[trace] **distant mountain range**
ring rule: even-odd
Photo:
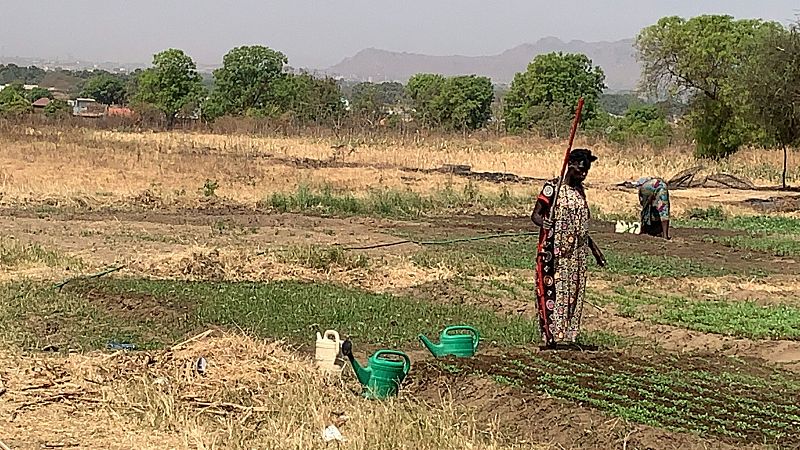
[[[309,69],[311,73],[332,75],[350,80],[393,81],[405,82],[413,75],[419,73],[438,73],[444,75],[476,74],[490,77],[495,84],[509,84],[517,72],[523,72],[536,55],[557,51],[585,54],[591,58],[594,65],[599,65],[606,74],[606,83],[610,91],[625,91],[634,89],[639,79],[641,68],[635,57],[632,38],[610,42],[586,42],[578,40],[566,42],[554,37],[548,37],[531,44],[523,44],[496,55],[484,56],[435,56],[402,52],[395,52],[371,48],[365,49],[333,66],[326,69]],[[127,63],[53,60],[45,58],[1,57],[0,63],[13,63],[23,66],[34,65],[46,69],[62,68],[72,70],[103,69],[115,72],[125,72],[150,65],[143,63]],[[198,71],[208,74],[220,64],[198,64]]]
[[[632,90],[636,87],[640,74],[641,68],[635,57],[632,38],[611,42],[587,42],[576,40],[565,42],[553,37],[544,38],[533,44],[523,44],[505,51],[497,55],[485,56],[434,56],[401,52],[395,52],[371,48],[363,50],[324,71],[329,74],[355,80],[390,81],[406,82],[412,75],[419,73],[438,73],[447,76],[469,74],[476,74],[490,77],[494,83],[508,84],[512,81],[515,73],[523,71],[534,57],[540,54],[557,51],[586,54],[592,60],[593,64],[601,67],[606,75],[606,83],[610,91]]]

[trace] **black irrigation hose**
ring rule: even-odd
[[[465,238],[459,238],[444,240],[418,241],[414,240],[405,240],[394,242],[355,247],[344,247],[343,250],[364,250],[387,247],[409,243],[413,243],[419,245],[442,245],[461,242],[465,242],[483,240],[497,238],[509,237],[530,236],[539,235],[539,231],[535,232],[528,232],[510,233],[489,235],[477,236]]]

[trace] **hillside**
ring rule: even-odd
[[[523,71],[536,55],[556,51],[583,53],[589,56],[595,65],[600,65],[606,74],[606,83],[611,90],[630,90],[635,88],[641,69],[635,58],[632,38],[613,42],[587,42],[574,40],[567,43],[549,36],[533,44],[523,44],[505,51],[497,55],[485,56],[435,56],[382,50],[372,48],[363,50],[354,55],[327,69],[327,73],[351,79],[382,81],[392,80],[405,82],[412,75],[423,72],[447,75],[474,74],[488,76],[496,83],[510,83],[515,73]]]

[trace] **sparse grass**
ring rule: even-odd
[[[714,205],[706,208],[691,208],[686,214],[690,220],[694,220],[710,222],[714,221],[715,222],[724,221],[727,217],[722,207],[718,205]]]
[[[785,234],[781,235],[775,234],[760,235],[750,234],[752,235],[739,236],[708,237],[706,239],[712,242],[719,243],[725,246],[746,250],[761,252],[781,257],[795,257],[800,256],[800,235]]]
[[[746,234],[734,236],[708,236],[706,240],[724,245],[729,247],[766,253],[776,256],[800,256],[800,219],[790,217],[774,216],[741,216],[727,217],[720,207],[709,207],[711,208],[691,210],[689,220],[680,220],[675,222],[681,226],[699,228],[713,228],[742,232]]]
[[[416,254],[411,258],[415,263],[423,267],[432,268],[444,266],[454,270],[461,274],[474,276],[512,269],[532,269],[534,265],[533,259],[535,254],[536,242],[533,238],[498,238],[492,240],[478,241],[429,246]]]
[[[278,254],[282,262],[298,264],[299,265],[321,271],[328,271],[335,267],[350,270],[368,268],[370,260],[366,255],[345,250],[337,246],[326,246],[311,244],[289,247]]]
[[[80,262],[74,258],[65,256],[55,251],[47,249],[36,243],[21,243],[14,239],[6,238],[0,239],[0,268],[14,268],[27,265],[42,265],[48,267],[55,267],[64,265],[79,266]]]
[[[593,298],[616,304],[619,312],[623,316],[712,333],[757,339],[783,339],[800,340],[800,308],[787,305],[775,305],[763,306],[751,301],[696,300],[675,296],[658,296],[642,291],[630,291],[619,287],[614,294],[608,295],[594,293]]]
[[[300,185],[294,193],[275,192],[258,205],[282,212],[314,213],[332,215],[360,215],[405,218],[412,218],[435,212],[443,212],[454,209],[515,207],[527,204],[528,197],[514,197],[505,190],[499,194],[480,194],[475,186],[468,182],[462,193],[449,186],[428,195],[423,195],[416,192],[387,189],[370,189],[364,196],[357,196],[351,193],[338,193],[328,186],[324,186],[320,189],[313,189],[306,185]]]
[[[0,285],[0,340],[25,348],[39,349],[51,344],[63,350],[71,349],[86,350],[105,347],[108,342],[133,343],[140,349],[157,347],[179,339],[192,325],[188,323],[164,323],[162,318],[155,315],[141,314],[134,318],[115,316],[108,308],[119,309],[115,299],[110,299],[108,304],[90,302],[77,293],[67,290],[61,295],[49,284],[37,284],[29,282]]]
[[[717,213],[708,213],[712,218],[676,220],[676,225],[684,227],[701,228],[716,228],[725,230],[740,231],[744,231],[756,233],[777,233],[800,234],[800,219],[796,218],[780,216],[736,216],[721,218],[713,217]]]
[[[543,179],[555,177],[563,151],[563,142],[529,138],[487,136],[464,139],[462,135],[354,137],[348,140],[353,151],[345,153],[330,146],[340,140],[332,138],[206,134],[181,132],[147,133],[110,132],[75,128],[41,127],[29,135],[25,127],[9,126],[0,131],[0,163],[15,179],[4,191],[5,199],[34,206],[49,198],[59,201],[51,210],[73,205],[82,208],[85,202],[73,202],[74,197],[87,197],[91,202],[106,206],[130,200],[132,194],[158,188],[160,203],[195,207],[197,198],[230,200],[246,205],[261,205],[289,208],[300,186],[333,186],[336,193],[347,192],[360,199],[373,195],[369,191],[412,192],[422,197],[434,197],[449,184],[474,210],[507,213],[530,212],[541,183],[499,183],[428,171],[446,164],[469,164],[473,171],[510,173]],[[600,158],[590,173],[590,204],[602,206],[610,219],[635,214],[635,193],[608,188],[610,184],[648,172],[666,177],[697,164],[689,147],[673,147],[665,151],[651,152],[598,142],[578,142],[574,145],[589,145]],[[780,178],[782,152],[745,149],[731,156],[728,161],[710,163],[707,169],[748,176],[758,183],[771,183]],[[718,199],[692,199],[692,206],[714,205]],[[674,207],[676,217],[683,214],[684,202],[677,202]],[[800,178],[800,168],[789,173],[790,182]],[[458,208],[442,202],[430,210]],[[397,214],[396,198],[391,200],[390,215]],[[57,169],[68,165],[73,169],[69,174]],[[411,217],[419,211],[399,211]],[[128,176],[118,177],[121,170]],[[316,213],[325,213],[321,206]]]
[[[591,265],[594,271],[633,276],[644,276],[656,278],[695,277],[713,277],[736,274],[737,271],[721,266],[713,266],[686,258],[643,254],[629,254],[619,253],[609,249],[604,251],[608,264],[607,268],[601,268]],[[749,275],[762,275],[761,271],[754,269]]]
[[[536,241],[534,236],[527,238],[500,238],[490,240],[431,246],[424,249],[413,257],[414,262],[424,267],[435,267],[443,265],[465,275],[478,275],[517,269],[533,269],[535,263]],[[633,253],[633,254],[617,252],[612,249],[603,250],[609,265],[605,268],[599,268],[590,253],[588,257],[588,266],[591,271],[634,276],[663,277],[712,277],[735,274],[735,270],[719,266],[713,266],[684,258]],[[753,269],[748,275],[764,275],[761,271]]]
[[[173,234],[164,234],[143,232],[139,232],[131,230],[125,230],[106,235],[104,239],[107,243],[112,244],[119,239],[132,240],[144,242],[152,242],[170,244],[178,244],[185,243],[187,239],[183,239]]]
[[[638,221],[639,217],[632,213],[611,212],[607,212],[596,204],[590,204],[590,213],[592,221],[607,222],[615,222],[620,220],[625,221]]]

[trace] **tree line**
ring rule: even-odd
[[[397,82],[348,84],[328,77],[288,69],[288,57],[279,51],[258,45],[237,47],[229,51],[211,78],[199,74],[192,58],[179,49],[169,49],[154,55],[152,67],[125,75],[106,73],[76,73],[71,76],[81,80],[79,93],[107,104],[128,104],[158,112],[170,127],[180,117],[197,117],[210,122],[225,116],[273,118],[335,126],[345,120],[388,126],[412,119],[417,126],[447,130],[477,130],[491,125],[511,133],[533,131],[547,136],[560,137],[567,132],[579,95],[586,99],[582,127],[621,142],[641,141],[653,145],[667,145],[675,127],[668,122],[679,122],[696,144],[697,156],[721,158],[746,145],[789,147],[800,141],[800,27],[755,19],[738,20],[726,15],[705,15],[689,19],[666,17],[640,31],[634,44],[643,69],[638,93],[607,94],[604,71],[583,54],[550,53],[537,56],[507,87],[494,86],[489,78],[475,75],[447,77],[435,74],[416,74],[404,85]],[[30,93],[8,88],[0,93],[0,113],[25,111],[23,101],[45,92]],[[0,83],[10,79],[32,83],[44,76],[42,69],[0,66]]]
[[[288,59],[283,53],[264,46],[254,45],[234,48],[224,56],[222,66],[214,71],[209,80],[199,73],[193,60],[180,49],[169,49],[154,55],[152,67],[124,75],[98,71],[87,77],[85,72],[72,77],[78,81],[72,91],[73,96],[90,97],[104,104],[133,106],[135,110],[154,112],[165,120],[167,126],[171,126],[180,118],[192,117],[211,122],[225,116],[269,118],[336,126],[346,119],[369,127],[384,126],[391,127],[412,120],[417,126],[451,131],[478,130],[494,123],[496,128],[516,132],[530,130],[554,137],[560,136],[569,126],[577,98],[582,92],[586,100],[585,118],[589,126],[598,129],[611,127],[611,113],[622,115],[644,109],[651,112],[647,117],[662,124],[660,130],[668,128],[660,109],[648,104],[632,94],[603,94],[605,74],[584,55],[555,53],[537,56],[525,72],[517,75],[509,87],[494,85],[488,77],[472,75],[447,77],[436,74],[416,74],[404,84],[397,82],[362,82],[354,84],[287,69]],[[42,96],[53,97],[46,89],[24,92],[19,81],[0,93],[0,113],[13,114],[29,111],[31,101]],[[0,82],[15,78],[30,83],[41,82],[45,72],[35,68],[21,68],[11,65],[0,68]],[[616,126],[624,128],[625,120],[618,120]],[[619,132],[614,135],[622,139],[628,135]],[[602,100],[610,105],[604,109]]]

